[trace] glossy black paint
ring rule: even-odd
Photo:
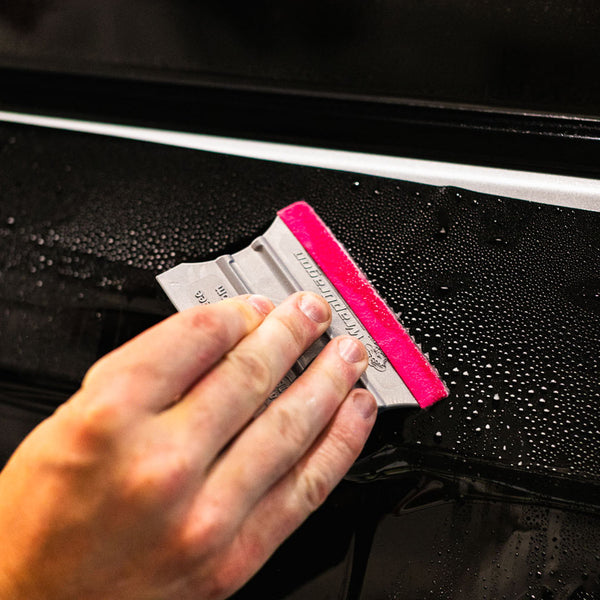
[[[450,387],[451,397],[431,409],[382,412],[364,455],[328,501],[239,594],[238,598],[564,598],[586,600],[600,596],[600,419],[600,310],[599,306],[600,214],[364,176],[215,155],[137,142],[3,124],[0,130],[0,295],[2,322],[0,409],[4,460],[25,432],[75,389],[86,368],[99,356],[172,311],[153,279],[156,273],[182,261],[202,260],[241,248],[268,226],[279,207],[302,198],[312,203],[426,351]]]

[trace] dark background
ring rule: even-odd
[[[60,0],[0,1],[0,108],[160,126],[187,130],[472,163],[593,176],[599,173],[600,97],[598,38],[600,23],[600,5],[592,0],[569,2],[549,1],[463,2],[380,0],[261,2],[252,3],[172,1],[163,0],[95,3]]]

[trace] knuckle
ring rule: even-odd
[[[229,335],[228,322],[220,314],[216,309],[220,307],[218,305],[209,307],[200,307],[185,313],[186,320],[184,323],[184,328],[189,331],[195,332],[200,335],[204,339],[208,339],[213,347],[220,348],[227,347],[229,340]]]
[[[183,313],[184,327],[189,330],[199,331],[203,334],[214,334],[218,335],[223,325],[223,324],[217,313],[213,310],[208,310],[209,307],[202,306],[200,307],[196,307]]]
[[[310,433],[306,424],[306,420],[286,406],[284,401],[270,408],[275,412],[276,425],[278,433],[281,437],[289,442],[295,447],[302,447],[305,445]]]
[[[126,407],[130,406],[135,409],[139,399],[140,382],[149,382],[159,380],[161,376],[161,366],[136,359],[132,361],[126,356],[115,355],[110,359],[102,359],[91,368],[92,372],[89,379],[82,384],[82,390],[90,402],[90,409],[109,412],[113,411],[124,412]]]
[[[72,432],[76,440],[83,444],[106,443],[109,439],[118,437],[118,433],[129,423],[134,412],[139,408],[138,401],[139,382],[157,377],[155,371],[144,364],[122,364],[120,369],[113,368],[107,359],[102,359],[88,372],[93,379],[85,382],[75,396],[68,403],[68,413],[71,417]]]
[[[178,448],[174,448],[170,453],[173,458],[168,463],[168,467],[158,481],[157,490],[162,503],[176,501],[181,495],[182,491],[186,489],[192,477],[197,478],[196,470],[192,462],[191,456],[181,453]],[[149,466],[152,472],[159,472],[162,466],[150,463]]]
[[[83,445],[87,445],[100,442],[104,444],[109,440],[114,437],[120,426],[122,419],[120,408],[115,402],[105,398],[95,398],[92,400],[88,399],[82,400],[76,410],[72,422],[71,432],[76,440]]]
[[[349,461],[356,457],[360,452],[362,448],[362,441],[351,429],[338,426],[331,429],[329,433],[329,445],[330,453],[336,457],[338,462],[345,460]]]
[[[333,488],[338,482],[360,452],[362,445],[355,437],[351,431],[338,428],[333,428],[328,434],[327,444],[323,444],[318,457],[312,467],[301,474],[300,487],[306,509],[312,512],[317,509],[325,500]]]
[[[302,478],[301,487],[302,500],[305,507],[308,512],[313,512],[322,505],[331,491],[332,487],[326,470],[318,469],[314,469],[305,472]]]
[[[241,529],[236,538],[238,554],[246,559],[252,564],[260,564],[261,558],[269,555],[270,546],[272,540],[256,534],[256,532]]]
[[[120,486],[121,498],[128,504],[141,505],[154,504],[162,507],[172,505],[179,498],[190,476],[190,465],[179,454],[174,454],[175,460],[164,460],[164,457],[159,460],[143,458],[137,462],[133,461],[128,468],[124,470],[124,476]]]
[[[120,498],[125,505],[130,506],[138,506],[147,504],[149,499],[153,492],[155,481],[153,481],[152,475],[142,469],[132,467],[126,471],[120,483],[118,493]]]
[[[206,596],[208,600],[216,600],[224,598],[228,598],[238,589],[242,586],[247,575],[243,569],[240,569],[240,565],[253,560],[247,555],[241,556],[232,556],[233,560],[221,562],[220,567],[216,569],[211,578],[210,585],[207,591]]]
[[[231,574],[226,571],[213,573],[208,587],[206,590],[206,600],[218,600],[229,597],[235,590],[236,586],[232,583]]]
[[[137,356],[132,357],[126,351],[126,345],[104,356],[91,366],[84,378],[81,386],[82,390],[90,391],[97,396],[105,396],[105,391],[109,388],[123,397],[128,398],[134,395],[139,381],[157,377],[157,367],[140,360]]]
[[[194,560],[217,553],[226,545],[230,537],[230,520],[224,510],[215,503],[208,505],[204,504],[198,513],[191,513],[195,516],[185,525],[180,537],[180,544],[186,556]]]
[[[102,381],[109,370],[111,362],[108,355],[98,360],[89,368],[84,376],[81,386],[83,388],[89,388],[95,385],[97,381]]]
[[[273,375],[269,364],[264,357],[248,350],[243,350],[238,348],[227,355],[227,359],[232,366],[234,372],[245,378],[245,387],[259,396],[267,396],[272,390],[275,384]]]

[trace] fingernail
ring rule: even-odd
[[[267,297],[260,295],[251,295],[246,298],[246,301],[252,305],[258,312],[266,316],[274,307],[273,303]]]
[[[301,297],[298,305],[301,311],[310,319],[318,323],[323,323],[329,320],[330,314],[329,306],[324,299],[312,294],[303,294]]]
[[[352,338],[343,338],[339,343],[338,349],[341,356],[347,363],[355,363],[365,359],[365,350],[363,345],[359,341]]]
[[[355,390],[353,399],[355,410],[365,419],[371,418],[371,416],[377,408],[375,400],[371,393],[365,390]]]

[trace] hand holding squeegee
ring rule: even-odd
[[[361,380],[362,384],[373,393],[379,406],[417,406],[426,407],[447,396],[447,390],[434,369],[392,312],[342,246],[312,208],[306,202],[297,202],[277,212],[277,218],[264,234],[256,239],[246,248],[232,255],[221,256],[215,260],[200,263],[182,264],[158,276],[158,281],[179,311],[198,304],[208,304],[225,298],[248,293],[263,293],[277,304],[294,292],[304,290],[316,292],[327,300],[332,310],[332,320],[328,336],[350,335],[360,340],[365,346],[369,355],[369,365]],[[325,345],[321,338],[304,354],[271,394],[270,401],[289,386]]]

